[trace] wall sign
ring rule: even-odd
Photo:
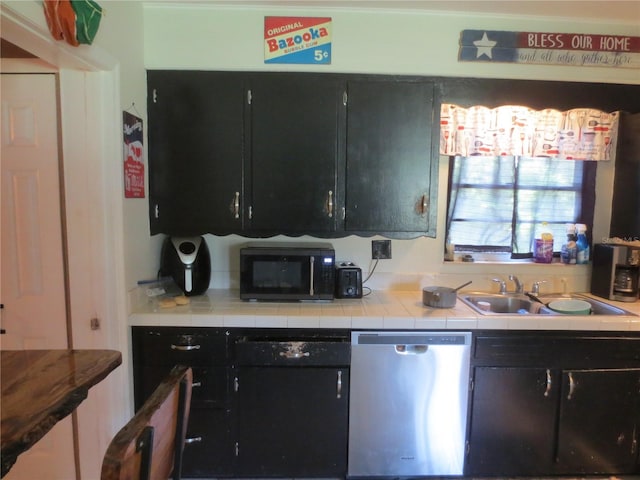
[[[611,35],[534,32],[520,32],[477,30],[462,30],[460,37],[459,60],[464,61],[496,62],[577,66],[591,66],[615,68],[640,68],[640,37]]]
[[[124,110],[123,115],[124,166],[124,176],[125,198],[145,198],[144,175],[143,146],[143,124],[142,119]]]
[[[265,63],[310,64],[331,64],[331,18],[325,17],[264,17],[264,53]]]

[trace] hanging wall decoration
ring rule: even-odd
[[[588,66],[616,68],[640,68],[640,37],[636,36],[534,32],[495,31],[489,30],[463,30],[460,35],[459,60],[469,62],[493,62],[574,66]]]
[[[123,116],[124,163],[124,182],[125,198],[143,198],[145,197],[143,147],[143,123],[142,119],[131,113],[124,111]]]
[[[48,27],[53,37],[57,40],[64,40],[72,46],[77,46],[81,44],[92,44],[99,27],[103,12],[99,4],[92,0],[44,0],[43,5],[46,19]]]
[[[331,64],[331,41],[332,19],[328,17],[264,17],[264,63],[292,64]]]
[[[615,150],[615,141],[617,137],[619,112],[608,113],[593,109],[579,108],[563,112],[552,109],[537,111],[521,106],[503,106],[492,109],[482,106],[474,106],[466,108],[451,104],[443,104],[441,108],[440,133],[440,154],[446,155],[475,156],[511,156],[550,157],[574,160],[611,160]]]

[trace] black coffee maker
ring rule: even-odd
[[[593,251],[592,264],[591,293],[598,296],[611,300],[634,302],[638,300],[639,294],[640,272],[640,248],[622,245],[602,244],[596,244]]]
[[[161,254],[160,276],[170,276],[184,293],[185,295],[190,296],[203,294],[208,289],[210,281],[211,265],[210,254],[205,239],[201,237],[167,237],[164,241]]]

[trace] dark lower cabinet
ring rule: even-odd
[[[573,370],[563,371],[558,430],[558,448],[556,462],[560,473],[629,473],[634,471],[638,457],[638,443],[640,439],[640,423],[639,419],[640,397],[640,369],[626,369],[614,370]]]
[[[237,472],[239,476],[260,477],[340,477],[346,473],[347,459],[350,345],[348,332],[258,331],[248,331],[235,342],[235,361],[237,365],[237,378],[235,382],[237,412]]]
[[[249,367],[240,367],[238,373],[238,444],[237,473],[244,476],[326,477],[343,475],[346,470],[348,411],[348,390],[349,380],[347,368]]]
[[[154,327],[132,327],[135,408],[137,410],[155,389],[165,375],[177,364],[190,366],[193,372],[192,399],[184,452],[182,477],[195,477],[229,476],[233,474],[234,446],[231,436],[230,366],[227,345],[229,332],[221,329],[210,328]]]
[[[231,410],[225,408],[221,409],[212,409],[192,408],[183,456],[183,464],[182,477],[187,478],[191,477],[198,478],[209,478],[213,475],[218,477],[233,476],[234,444],[230,441],[231,433]]]
[[[182,477],[187,478],[260,477],[342,477],[346,474],[350,345],[348,333],[285,330],[227,329],[192,327],[132,327],[135,406],[139,408],[175,364],[189,365],[194,371],[191,408],[184,451]]]
[[[506,475],[519,475],[525,473],[535,475],[548,473],[550,461],[554,458],[555,436],[555,423],[558,395],[547,391],[547,376],[552,374],[545,369],[497,367],[476,367],[474,374],[474,386],[471,410],[471,428],[469,434],[470,449],[467,461],[468,469],[475,475],[490,475],[499,473]]]
[[[476,339],[469,428],[466,474],[470,476],[513,476],[619,474],[640,473],[638,446],[640,439],[640,338],[636,336],[625,337],[565,335],[537,335],[507,334],[503,336],[493,335]]]

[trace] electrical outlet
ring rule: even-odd
[[[391,240],[372,240],[372,259],[391,259]]]

